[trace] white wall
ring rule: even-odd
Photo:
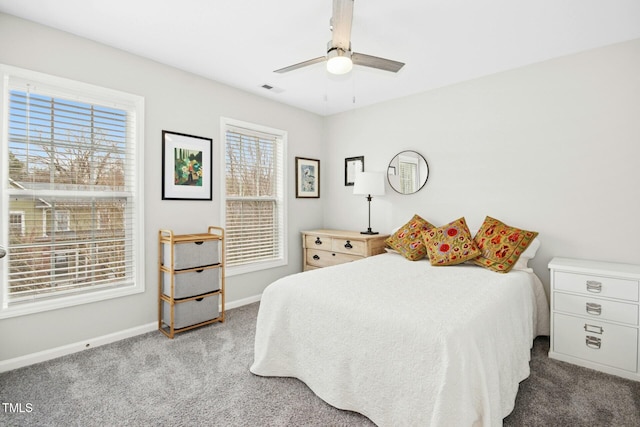
[[[399,151],[413,149],[427,158],[431,174],[425,188],[413,195],[399,195],[387,186],[387,194],[372,201],[372,229],[385,232],[404,223],[416,212],[438,226],[465,215],[470,228],[478,228],[487,214],[511,225],[539,232],[542,247],[532,263],[537,273],[548,286],[547,263],[556,256],[640,263],[640,130],[640,39],[537,64],[405,98],[333,116],[328,119],[328,169],[332,171],[326,183],[333,190],[325,202],[325,226],[366,230],[367,210],[365,197],[353,196],[343,182],[343,158],[364,155],[366,171],[385,171],[390,160]]]
[[[227,302],[231,303],[260,294],[266,285],[281,276],[301,270],[300,230],[323,226],[321,200],[297,200],[294,196],[294,156],[323,159],[324,119],[316,115],[281,104],[96,43],[0,13],[0,63],[30,69],[145,96],[145,248],[146,292],[142,294],[0,321],[0,361],[54,348],[144,325],[157,321],[157,235],[160,228],[173,229],[176,233],[205,232],[208,225],[220,225],[220,181],[214,171],[213,201],[161,201],[161,130],[166,130],[214,138],[214,163],[220,167],[220,116],[228,117],[288,131],[288,178],[289,211],[288,216],[289,266],[260,272],[227,278]]]

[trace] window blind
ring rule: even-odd
[[[134,228],[137,220],[136,179],[136,114],[134,106],[112,102],[89,102],[70,92],[64,97],[65,89],[26,84],[18,80],[14,84],[10,83],[8,117],[8,181],[4,183],[9,200],[8,211],[21,213],[21,225],[9,227],[7,299],[5,305],[131,285],[135,276]]]
[[[226,133],[226,152],[225,156],[226,172],[226,264],[230,266],[273,260],[282,258],[284,249],[283,166],[283,141],[279,136],[248,129],[229,127]]]

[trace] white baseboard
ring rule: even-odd
[[[157,321],[152,323],[147,324],[106,335],[85,340],[81,342],[74,343],[51,349],[42,351],[11,359],[0,361],[0,372],[4,372],[53,359],[59,357],[78,352],[91,348],[97,347],[114,342],[156,330],[158,326]]]
[[[0,373],[39,363],[92,348],[98,347],[107,344],[153,331],[158,329],[158,324],[155,320],[154,322],[103,336],[93,338],[80,342],[70,344],[2,361],[0,361]],[[262,295],[256,295],[244,299],[233,301],[225,305],[226,310],[232,309],[260,301]]]

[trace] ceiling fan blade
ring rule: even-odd
[[[350,50],[350,38],[352,25],[353,15],[354,0],[333,0],[333,14],[331,19],[332,33],[332,46],[348,51]]]
[[[405,64],[401,62],[391,60],[374,56],[353,52],[351,58],[353,63],[357,65],[365,66],[392,72],[398,72]]]
[[[273,71],[276,73],[284,73],[321,62],[322,62],[326,61],[326,57],[323,56],[302,62],[289,66]]]

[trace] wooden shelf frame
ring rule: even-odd
[[[176,235],[172,230],[164,229],[159,229],[158,242],[158,328],[163,334],[172,339],[175,334],[218,322],[224,322],[225,314],[225,251],[224,228],[209,225],[207,233],[186,234]],[[192,243],[207,241],[220,241],[219,263],[215,264],[178,270],[174,270],[174,253],[176,244]],[[175,275],[190,272],[200,271],[206,269],[220,269],[220,286],[218,290],[199,295],[178,299],[174,298]],[[219,315],[215,318],[181,328],[175,328],[175,305],[211,296],[219,295]],[[163,285],[163,273],[168,273],[170,280],[170,295],[164,294]],[[169,245],[170,249],[169,263],[163,264],[163,244]],[[169,323],[163,318],[163,302],[169,304]]]

